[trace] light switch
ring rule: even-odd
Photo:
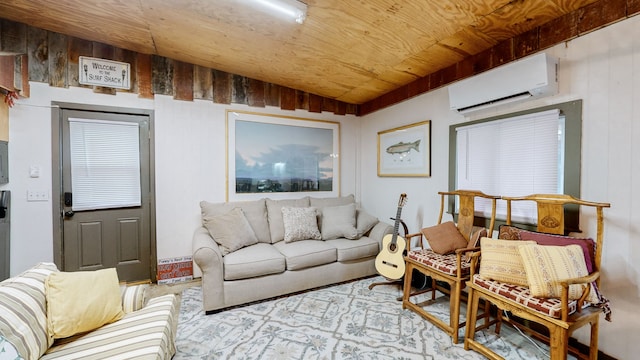
[[[36,165],[31,165],[30,168],[30,177],[32,178],[36,178],[40,177],[40,167]]]

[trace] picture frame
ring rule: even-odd
[[[226,144],[226,201],[253,200],[262,198],[281,199],[301,198],[305,196],[322,197],[340,196],[340,123],[336,122],[232,110],[226,110],[227,129]]]
[[[378,156],[377,167],[379,177],[431,177],[431,120],[424,121],[391,129],[378,132],[377,151]]]

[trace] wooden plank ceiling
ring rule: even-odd
[[[51,31],[147,54],[154,54],[296,89],[353,104],[362,104],[409,83],[492,47],[504,40],[509,39],[591,3],[595,0],[303,0],[308,6],[307,18],[302,25],[261,12],[250,0],[4,0],[0,4],[0,17]]]

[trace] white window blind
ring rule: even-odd
[[[538,193],[563,193],[564,173],[564,120],[558,109],[546,111],[456,128],[456,185],[458,189],[479,190],[491,195],[512,196],[521,196]],[[512,217],[514,221],[535,222],[537,217],[535,204],[528,202],[514,202],[512,206]],[[498,201],[497,216],[503,220],[506,216],[506,203]],[[490,201],[480,205],[477,210],[490,217]]]
[[[72,190],[73,194],[73,211],[141,206],[139,146],[139,131],[137,123],[107,121],[73,118],[69,118]]]

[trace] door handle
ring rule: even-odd
[[[67,211],[66,212],[65,210],[64,215],[66,218],[70,218],[74,216],[75,212],[71,210]]]

